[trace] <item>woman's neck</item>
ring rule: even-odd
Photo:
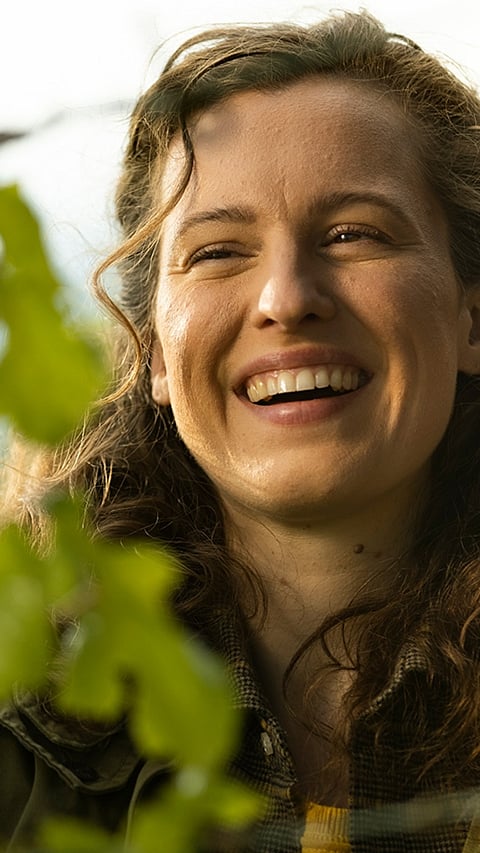
[[[309,519],[277,520],[246,515],[233,517],[229,530],[232,549],[245,563],[253,568],[261,581],[267,603],[267,613],[265,621],[260,617],[252,619],[251,628],[254,634],[270,632],[285,636],[281,646],[288,645],[296,649],[328,616],[341,610],[360,598],[386,596],[394,587],[400,558],[410,541],[407,533],[411,528],[411,520],[406,512],[404,523],[400,523],[398,515],[390,518],[380,508],[376,514],[362,515],[313,523]]]
[[[284,691],[284,676],[294,655],[329,616],[363,600],[382,599],[392,594],[402,567],[401,556],[408,544],[408,511],[403,525],[393,513],[390,518],[380,509],[375,515],[353,517],[321,524],[296,519],[294,523],[280,523],[249,516],[237,517],[230,527],[232,547],[243,561],[254,568],[262,583],[267,605],[265,614],[259,613],[249,620],[254,663],[263,689],[285,730],[298,771],[300,790],[308,797],[340,805],[345,803],[348,772],[346,764],[339,764],[330,772],[330,759],[334,756],[327,730],[336,726],[340,718],[343,698],[351,683],[352,674],[345,670],[334,672],[325,677],[327,658],[320,643],[314,643],[306,654],[300,657],[289,677],[288,703]],[[306,694],[320,671],[324,674],[312,693]],[[338,645],[330,648],[342,658],[343,642],[338,639]],[[324,736],[315,729],[318,719],[328,734]],[[245,612],[254,612],[246,598]],[[355,634],[350,634],[349,641],[355,645]],[[329,635],[329,642],[335,643],[335,635]]]

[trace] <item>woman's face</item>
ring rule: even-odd
[[[225,506],[232,512],[293,521],[351,514],[356,509],[407,505],[425,477],[429,459],[444,433],[451,414],[457,371],[477,372],[477,349],[469,340],[472,316],[452,266],[446,220],[419,167],[413,135],[396,103],[367,85],[318,78],[308,78],[276,93],[240,93],[202,114],[191,129],[196,165],[188,190],[162,226],[155,323],[158,338],[152,365],[152,394],[159,404],[171,403],[182,439],[218,489]],[[173,185],[184,158],[180,144],[173,145],[163,181],[164,193]]]

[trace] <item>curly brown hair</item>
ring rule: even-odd
[[[85,429],[56,454],[51,482],[63,481],[84,489],[97,533],[118,539],[137,535],[167,543],[182,559],[186,578],[176,606],[205,631],[220,605],[236,607],[231,555],[226,552],[222,507],[212,484],[189,453],[178,434],[170,408],[156,406],[151,398],[150,369],[159,226],[188,184],[195,158],[188,127],[194,115],[233,94],[247,90],[274,90],[311,75],[329,75],[372,84],[397,102],[419,140],[421,162],[430,185],[442,204],[449,226],[451,255],[461,284],[466,288],[480,281],[480,102],[474,90],[408,39],[388,32],[368,13],[341,13],[312,26],[285,24],[222,27],[192,37],[174,53],[157,81],[140,99],[134,111],[116,202],[125,242],[102,265],[94,278],[98,296],[121,323],[115,358],[116,383],[111,397],[101,405]],[[478,656],[480,601],[480,456],[480,380],[459,375],[454,414],[432,462],[432,496],[418,521],[411,549],[401,560],[397,594],[384,602],[360,602],[321,626],[309,643],[320,640],[328,650],[328,637],[341,626],[360,624],[355,650],[348,657],[358,676],[346,699],[346,722],[366,708],[388,680],[403,643],[415,633],[428,654],[432,687],[442,684],[434,722],[425,696],[417,696],[417,734],[406,762],[414,763],[417,776],[440,764],[450,775],[461,774],[466,785],[470,773],[476,772],[480,747],[480,686]],[[175,193],[160,210],[156,191],[172,138],[182,136],[187,162]],[[102,288],[102,273],[112,264],[119,264],[123,284],[118,306]],[[261,585],[248,568],[242,568],[260,597]],[[332,656],[332,666],[348,665]]]

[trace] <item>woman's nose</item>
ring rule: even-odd
[[[278,263],[278,258],[273,268],[269,269],[266,279],[262,285],[258,299],[256,314],[256,323],[260,326],[276,324],[286,330],[294,328],[306,320],[315,320],[329,321],[336,315],[337,307],[332,294],[321,279],[318,264],[312,264],[312,268],[301,268],[299,263],[293,260]]]

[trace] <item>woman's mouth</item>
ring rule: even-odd
[[[257,374],[250,377],[245,384],[246,394],[250,402],[260,405],[272,405],[279,403],[310,400],[325,397],[339,396],[356,390],[367,383],[369,379],[366,373],[358,367],[335,364],[323,364],[321,365],[271,371]]]

